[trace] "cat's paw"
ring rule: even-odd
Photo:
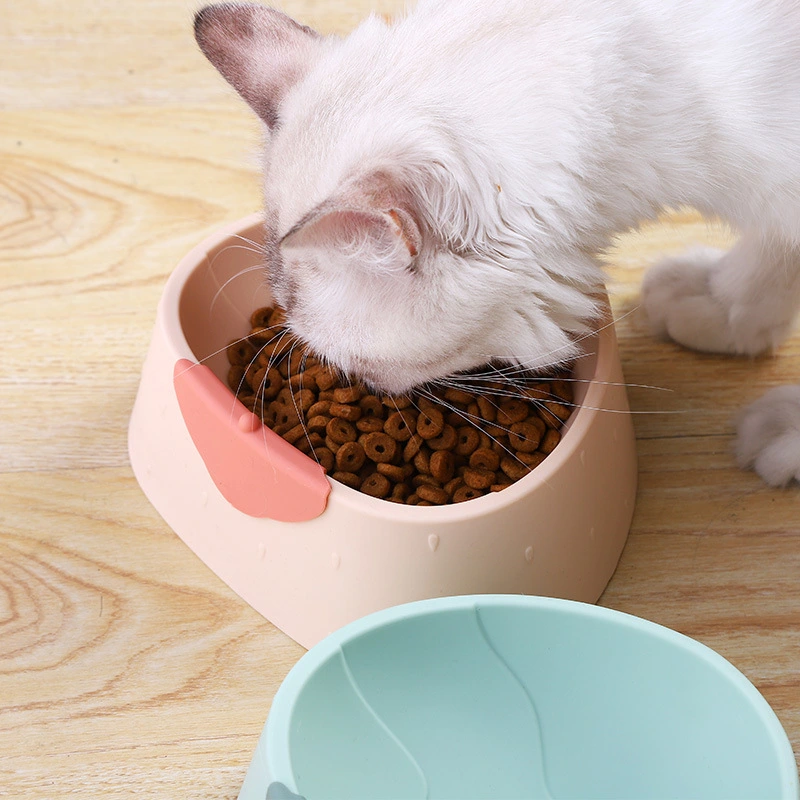
[[[789,325],[749,297],[736,300],[730,296],[730,288],[725,282],[728,252],[713,248],[696,248],[680,256],[666,259],[652,267],[645,276],[641,291],[642,306],[652,330],[656,335],[670,339],[690,349],[707,352],[749,355],[755,355],[776,346],[786,334]]]
[[[736,447],[737,461],[742,468],[754,469],[766,483],[772,486],[784,486],[793,480],[800,481],[800,385],[789,385],[772,389],[745,409],[738,420]]]

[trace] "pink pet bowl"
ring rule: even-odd
[[[528,475],[502,491],[454,505],[434,507],[403,506],[366,495],[329,479],[320,466],[268,429],[236,399],[225,383],[228,367],[225,345],[249,332],[249,313],[271,301],[255,253],[243,240],[262,241],[261,216],[254,215],[226,227],[194,248],[179,264],[165,286],[129,427],[129,451],[133,470],[145,494],[175,533],[235,592],[296,641],[308,648],[336,629],[373,611],[416,600],[463,594],[530,594],[596,602],[613,573],[629,531],[636,491],[635,443],[613,327],[606,325],[593,338],[574,371],[577,408],[565,426],[563,439],[552,454]]]

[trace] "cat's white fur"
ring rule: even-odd
[[[371,16],[346,38],[320,37],[265,7],[225,4],[200,11],[195,27],[202,49],[266,122],[265,186],[270,280],[294,330],[333,363],[387,391],[403,392],[420,383],[498,359],[535,368],[573,357],[600,312],[596,299],[604,278],[596,257],[615,235],[668,207],[690,205],[743,231],[740,243],[728,253],[699,251],[652,268],[643,285],[643,303],[655,330],[695,349],[751,355],[773,347],[787,334],[800,300],[800,2],[777,0],[422,0],[414,10],[392,24]],[[800,478],[800,387],[790,387],[753,405],[740,424],[739,457],[772,484]]]

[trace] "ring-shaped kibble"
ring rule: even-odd
[[[341,483],[353,489],[358,490],[361,486],[361,480],[357,474],[344,471],[335,471],[331,477]]]
[[[478,448],[471,454],[469,462],[470,467],[478,469],[482,469],[494,472],[500,467],[500,454],[489,448]]]
[[[276,410],[275,423],[277,427],[282,427],[291,424],[292,427],[300,422],[299,416],[293,407],[282,404],[277,412]]]
[[[494,472],[486,469],[470,467],[464,470],[463,477],[465,484],[469,487],[474,489],[483,490],[488,489],[492,484],[496,482],[496,476]]]
[[[467,485],[465,485],[455,490],[452,497],[453,503],[458,503],[473,499],[481,496],[485,493],[478,489],[476,489]]]
[[[519,480],[531,471],[531,467],[514,457],[510,456],[501,459],[500,468],[505,475],[513,481]]]
[[[323,368],[316,376],[316,383],[320,390],[325,391],[333,389],[336,386],[338,386],[338,379],[334,373],[327,368]]]
[[[308,410],[308,417],[314,417],[320,415],[329,415],[329,410],[332,402],[328,400],[321,400],[312,405]]]
[[[487,397],[483,396],[478,396],[477,403],[481,418],[488,422],[495,422],[497,417],[497,405]]]
[[[512,448],[519,451],[530,453],[535,452],[538,448],[545,430],[545,424],[537,417],[532,417],[525,421],[512,424],[509,433],[509,442]]]
[[[306,436],[307,432],[303,424],[299,423],[282,434],[282,438],[291,444],[295,444],[300,440]]]
[[[305,389],[311,390],[313,393],[316,389],[316,382],[314,376],[308,374],[308,371],[293,374],[287,383],[293,392]],[[315,402],[316,400],[316,393],[315,395]]]
[[[443,488],[427,484],[424,484],[417,487],[417,493],[420,498],[435,505],[440,505],[448,503],[450,497]]]
[[[407,411],[396,411],[390,414],[383,425],[383,429],[390,437],[399,442],[405,442],[409,440],[414,432],[415,421],[414,416]]]
[[[372,432],[364,435],[361,440],[366,454],[368,458],[377,463],[386,463],[391,462],[397,451],[397,442],[384,432]]]
[[[357,385],[351,385],[334,389],[334,402],[344,404],[356,403],[363,397],[364,393],[362,389]]]
[[[356,423],[357,430],[363,433],[370,433],[383,430],[384,426],[384,422],[380,417],[368,415],[370,416],[362,416]]]
[[[466,406],[475,401],[476,397],[471,393],[464,390],[453,387],[445,390],[444,395],[444,399],[450,402]]]
[[[355,405],[346,404],[334,401],[330,406],[329,412],[332,417],[338,417],[355,423],[361,417],[362,412],[359,406]]]
[[[403,458],[406,463],[412,461],[419,451],[424,441],[419,435],[415,433],[408,440],[405,445],[403,453]]]
[[[263,381],[267,373],[267,369],[264,367],[257,367],[257,365],[253,365],[246,370],[245,375],[246,382],[254,392],[258,392]]]
[[[227,346],[227,355],[229,363],[233,365],[246,366],[252,362],[256,352],[252,345],[247,340],[233,341]]]
[[[364,448],[357,442],[347,442],[340,447],[335,456],[335,461],[337,470],[346,472],[357,473],[364,463],[366,458]]]
[[[573,404],[558,400],[554,401],[546,402],[543,404],[548,411],[561,422],[567,421],[573,410]]]
[[[333,417],[326,427],[326,432],[332,441],[341,445],[349,442],[356,441],[357,437],[357,432],[353,424],[348,421],[341,418]]]
[[[499,426],[507,427],[515,423],[520,422],[526,419],[530,412],[530,405],[521,399],[512,398],[504,401],[500,405],[496,421]]]
[[[539,446],[539,451],[547,455],[553,451],[560,441],[561,437],[559,431],[555,429],[549,429],[543,438]]]
[[[480,435],[477,429],[473,425],[461,426],[457,431],[457,440],[453,450],[457,455],[464,456],[468,456],[478,448],[480,444]]]
[[[305,388],[293,394],[293,402],[304,412],[309,410],[316,401],[316,396],[314,392],[309,389]]]
[[[438,450],[431,454],[429,461],[430,474],[443,485],[452,479],[455,471],[455,456],[450,450]]]
[[[534,468],[544,461],[547,455],[539,451],[528,453],[518,450],[515,454],[517,458],[532,469]]]
[[[430,451],[426,448],[418,450],[420,451],[413,457],[412,463],[419,473],[428,474],[430,469],[429,458],[430,460]]]
[[[228,371],[227,378],[227,382],[230,389],[235,392],[239,391],[243,385],[246,372],[243,366],[237,365],[231,365]]]
[[[331,417],[321,414],[309,418],[307,425],[309,432],[322,433],[326,432],[328,423],[331,421]]]
[[[376,466],[377,471],[396,483],[402,482],[409,478],[412,471],[408,469],[409,465],[400,466],[389,463],[379,462]]]
[[[381,401],[383,405],[390,409],[398,410],[402,410],[411,406],[412,404],[411,399],[406,396],[387,396],[389,395],[381,397]]]
[[[429,407],[421,412],[416,421],[416,432],[424,439],[432,439],[441,435],[444,428],[444,418],[442,412],[435,408]]]
[[[381,402],[380,398],[375,395],[366,395],[359,400],[358,404],[362,411],[362,415],[365,417],[376,417],[382,419],[385,413],[385,408]]]
[[[261,328],[268,327],[270,323],[270,319],[274,312],[272,307],[267,306],[259,308],[252,312],[249,321],[252,328]]]
[[[391,482],[387,477],[379,473],[375,472],[365,478],[360,488],[362,492],[374,497],[383,498],[389,494],[391,487]]]
[[[437,451],[444,450],[452,450],[456,444],[458,436],[455,428],[451,425],[445,424],[440,436],[430,439],[427,442],[430,448]]]
[[[322,468],[329,474],[333,469],[335,464],[335,457],[333,452],[325,446],[322,446],[318,448],[314,448],[314,456]]]
[[[452,496],[457,489],[465,485],[462,476],[456,476],[445,484],[443,488],[447,491],[448,495]]]

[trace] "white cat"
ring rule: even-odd
[[[773,347],[787,335],[800,300],[800,3],[795,0],[425,0],[393,25],[371,16],[346,38],[325,37],[264,6],[227,3],[206,7],[195,18],[196,37],[204,53],[266,123],[265,189],[269,281],[295,332],[338,367],[392,393],[494,360],[537,368],[573,357],[600,312],[595,299],[604,281],[597,256],[615,235],[668,207],[688,205],[726,220],[742,232],[741,242],[728,253],[703,250],[657,265],[644,279],[643,304],[655,330],[693,349],[751,355]],[[776,389],[746,410],[739,427],[738,456],[773,485],[800,478],[800,386]]]

